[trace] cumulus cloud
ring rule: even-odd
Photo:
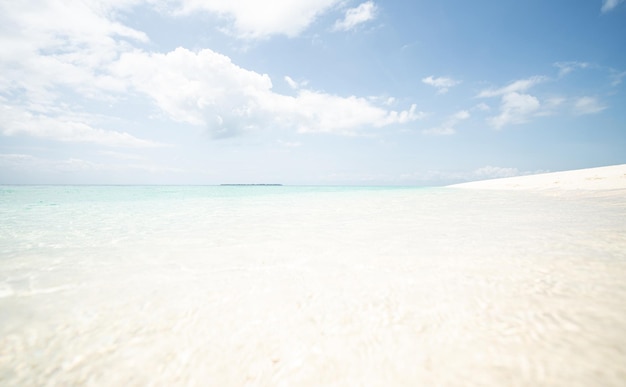
[[[344,97],[308,90],[303,90],[295,97],[275,96],[267,100],[275,102],[271,105],[266,105],[267,110],[275,114],[289,125],[295,126],[299,132],[305,133],[318,132],[352,135],[365,128],[372,127],[378,128],[395,124],[405,124],[422,118],[424,113],[418,112],[414,104],[407,110],[397,111],[373,105],[368,99],[354,96]]]
[[[245,119],[258,112],[256,98],[269,92],[272,86],[270,78],[266,75],[246,70],[232,63],[230,58],[208,49],[202,50],[196,53],[182,47],[165,54],[139,51],[123,54],[118,61],[111,66],[113,73],[124,80],[136,90],[150,97],[173,120],[194,125],[205,125],[214,126],[214,131],[219,131],[219,127],[233,125],[232,119],[240,117],[243,125]]]
[[[266,2],[255,0],[178,0],[179,5],[177,12],[184,15],[199,11],[204,11],[223,16],[225,18],[232,21],[231,32],[240,38],[253,39],[261,39],[270,37],[274,35],[285,35],[291,37],[299,35],[321,15],[340,2],[342,0],[310,0],[304,1],[282,0],[274,0],[270,5]]]
[[[132,6],[131,2],[122,0],[111,2],[93,0],[62,2],[45,0],[36,2],[0,3],[0,14],[4,15],[0,21],[11,28],[5,28],[0,32],[3,48],[0,52],[0,84],[5,91],[9,88],[24,91],[29,99],[46,100],[54,99],[49,90],[57,85],[66,85],[84,96],[91,97],[101,96],[103,91],[122,90],[124,86],[106,74],[106,67],[120,52],[130,49],[128,42],[147,42],[148,38],[143,32],[130,28],[110,18],[115,10]]]
[[[489,118],[488,122],[495,128],[499,129],[507,125],[514,124],[519,124],[527,122],[531,116],[535,114],[539,109],[541,105],[537,98],[528,94],[521,94],[516,92],[512,92],[502,96],[500,111],[499,115]]]
[[[357,26],[368,21],[373,20],[376,16],[377,8],[373,1],[367,1],[354,8],[348,9],[345,14],[345,17],[341,20],[337,20],[334,26],[334,30],[340,30],[347,31],[353,29]]]
[[[94,125],[94,116],[72,112],[77,106],[68,104],[63,97],[73,94],[90,99],[112,100],[114,94],[125,90],[125,84],[108,74],[107,67],[122,52],[131,49],[130,43],[144,43],[149,40],[144,33],[124,25],[114,19],[115,12],[135,5],[135,0],[118,0],[114,2],[97,0],[72,1],[64,2],[43,0],[38,2],[0,3],[0,22],[10,28],[3,28],[0,32],[3,48],[0,52],[0,94],[8,98],[0,98],[0,132],[4,135],[25,135],[68,142],[88,142],[107,146],[144,147],[159,146],[154,142],[140,139],[122,131],[101,129]]]
[[[607,108],[604,106],[594,97],[581,97],[575,101],[574,106],[574,110],[575,114],[579,115],[592,114],[597,113]]]
[[[195,52],[182,48],[165,53],[153,53],[142,50],[140,45],[149,41],[144,33],[126,26],[114,18],[141,2],[137,0],[72,0],[70,5],[50,0],[42,0],[38,3],[22,2],[10,6],[0,2],[0,21],[11,27],[0,30],[3,48],[0,52],[0,99],[2,107],[0,133],[7,135],[26,135],[69,142],[89,142],[109,146],[146,147],[160,145],[119,130],[101,129],[92,115],[74,113],[82,110],[81,103],[95,100],[113,102],[135,97],[148,98],[170,119],[196,126],[203,126],[215,137],[225,137],[272,126],[306,132],[322,132],[340,134],[354,134],[364,129],[411,122],[423,117],[414,104],[404,109],[393,109],[397,102],[390,96],[383,101],[351,95],[341,96],[309,89],[306,82],[298,82],[287,76],[284,80],[296,91],[296,95],[284,95],[274,92],[270,76],[239,67],[226,56],[208,49]],[[221,14],[232,19],[237,33],[248,38],[261,38],[276,34],[296,35],[309,25],[317,16],[337,4],[340,0],[279,1],[270,7],[257,1],[175,0],[161,4],[182,13],[200,10]],[[355,8],[351,20],[360,20],[357,15],[376,10],[372,1]]]
[[[456,133],[456,127],[460,122],[470,118],[470,113],[466,110],[461,110],[446,119],[440,126],[428,129],[422,131],[423,134],[432,135],[451,135]]]
[[[443,94],[447,92],[450,88],[457,85],[462,82],[446,77],[438,77],[428,76],[430,77],[422,78],[422,82],[436,88],[439,94]]]
[[[625,0],[603,0],[603,3],[601,8],[601,12],[605,13],[611,11],[621,3]]]
[[[527,122],[530,118],[540,113],[541,104],[538,98],[525,92],[532,87],[548,79],[542,76],[535,76],[525,79],[517,80],[501,88],[493,89],[487,89],[480,92],[477,97],[481,98],[500,97],[500,113],[488,119],[489,124],[496,129],[500,129],[505,126],[513,124],[519,124]]]
[[[368,99],[354,96],[344,97],[302,88],[290,78],[285,78],[290,85],[299,89],[296,96],[281,95],[272,90],[272,82],[268,75],[244,69],[236,65],[227,57],[206,48],[196,53],[181,47],[167,54],[136,52],[124,54],[113,67],[114,74],[123,78],[137,90],[147,95],[174,120],[196,125],[204,125],[216,137],[225,137],[271,125],[297,129],[301,132],[322,132],[342,134],[353,134],[363,128],[406,123],[422,117],[413,104],[408,110],[396,111],[374,104]]]

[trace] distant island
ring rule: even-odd
[[[228,184],[220,184],[220,186],[282,186],[282,184],[275,184],[257,183],[253,183],[235,184],[230,183]]]

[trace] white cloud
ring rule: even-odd
[[[451,78],[445,77],[439,77],[435,78],[432,76],[428,76],[430,77],[423,78],[422,81],[424,83],[432,86],[436,88],[439,94],[443,94],[447,92],[450,88],[457,85],[461,83],[460,81],[457,81]]]
[[[23,2],[10,6],[0,2],[0,20],[8,27],[0,30],[0,96],[10,97],[11,103],[3,103],[1,133],[5,135],[23,135],[74,142],[88,142],[111,146],[146,147],[160,144],[137,138],[124,131],[99,129],[93,116],[76,112],[93,99],[117,102],[125,92],[148,97],[172,120],[206,127],[216,137],[230,136],[245,131],[275,126],[307,132],[354,134],[363,129],[410,122],[423,116],[412,106],[405,110],[392,110],[393,98],[388,96],[385,103],[373,99],[354,96],[345,97],[306,89],[307,82],[298,82],[286,76],[285,81],[298,92],[294,97],[273,92],[270,77],[236,66],[228,57],[207,49],[195,52],[182,48],[166,53],[148,53],[132,45],[148,42],[148,36],[115,20],[118,15],[138,4],[140,0],[70,0],[66,3],[50,0]],[[182,13],[200,10],[219,13],[233,19],[236,32],[249,38],[259,38],[277,34],[295,35],[304,29],[320,14],[337,4],[340,0],[279,1],[271,6],[257,1],[189,0],[176,0],[159,4]],[[373,3],[369,2],[355,9],[373,10]]]
[[[130,42],[148,42],[148,37],[144,33],[128,27],[114,20],[117,11],[134,6],[135,0],[102,1],[98,0],[70,0],[63,2],[48,0],[26,2],[0,3],[0,22],[9,27],[0,30],[0,44],[4,47],[0,52],[0,95],[6,95],[10,100],[0,97],[0,132],[4,135],[25,135],[68,142],[89,142],[108,146],[141,147],[159,146],[153,142],[137,138],[127,133],[97,128],[93,124],[94,118],[86,114],[74,113],[76,103],[68,104],[64,99],[68,95],[77,94],[82,98],[111,100],[115,94],[125,89],[124,83],[108,74],[107,67],[120,53],[131,49]]]
[[[208,49],[195,53],[182,47],[166,54],[150,54],[138,51],[124,54],[113,68],[114,74],[127,80],[137,90],[147,95],[174,120],[196,125],[205,125],[215,137],[231,136],[249,130],[259,129],[270,125],[297,129],[301,132],[324,132],[342,134],[353,134],[363,128],[405,123],[421,118],[414,105],[403,111],[394,111],[375,105],[369,99],[353,96],[345,97],[299,88],[296,96],[281,95],[272,91],[272,82],[269,76],[244,69],[231,62],[230,58]],[[294,86],[302,87],[290,78],[285,79]]]
[[[334,30],[340,30],[347,31],[352,29],[361,24],[374,19],[376,15],[377,8],[373,1],[367,1],[354,8],[348,9],[343,20],[337,20],[334,26]]]
[[[297,89],[299,88],[299,84],[291,78],[289,76],[285,76],[284,78],[285,80],[292,89]]]
[[[473,107],[473,110],[484,111],[489,111],[490,109],[489,105],[486,104],[481,102]]]
[[[388,97],[384,102],[385,105],[389,106],[393,105],[396,101],[396,98],[392,97]]]
[[[546,98],[542,101],[525,91],[547,79],[546,77],[536,76],[513,82],[506,86],[498,89],[489,89],[481,91],[477,97],[500,97],[501,101],[499,114],[488,118],[489,124],[497,129],[508,125],[525,123],[534,117],[554,115],[557,111],[564,112],[569,108],[575,115],[595,114],[607,108],[595,98],[586,96],[576,99],[556,95]],[[553,65],[560,69],[559,76],[564,76],[577,69],[586,69],[593,66],[585,62],[558,62]]]
[[[270,111],[274,112],[279,117],[284,117],[302,133],[318,132],[342,134],[354,134],[367,127],[381,127],[394,124],[404,124],[422,118],[424,114],[416,111],[416,105],[412,105],[408,110],[398,111],[390,110],[374,105],[367,99],[354,96],[342,97],[303,89],[296,98],[274,95],[276,104],[265,107]]]
[[[500,106],[500,114],[489,118],[488,121],[490,125],[497,129],[499,129],[507,125],[525,123],[533,116],[540,114],[539,110],[541,106],[539,99],[532,95],[523,92],[538,84],[548,79],[542,76],[535,76],[528,78],[515,81],[499,89],[487,89],[480,92],[477,97],[481,98],[496,97],[500,97],[501,101]]]
[[[565,98],[556,96],[558,97],[552,97],[545,100],[546,104],[548,108],[555,108],[561,106],[566,100]]]
[[[469,112],[465,110],[463,110],[456,113],[452,116],[454,119],[458,121],[468,119],[470,116]]]
[[[563,97],[559,96],[554,96],[544,99],[541,103],[541,109],[534,114],[537,116],[549,116],[554,114],[559,111],[562,107],[567,101],[567,99]]]
[[[538,99],[531,95],[514,92],[511,92],[502,96],[500,115],[489,118],[489,123],[497,129],[510,124],[519,124],[527,122],[531,116],[535,114],[540,109],[540,103]]]
[[[547,78],[542,76],[534,76],[527,79],[518,80],[513,82],[506,86],[498,89],[487,89],[480,92],[477,97],[481,98],[501,96],[512,93],[516,93],[525,91],[539,83],[543,82],[547,80]]]
[[[432,135],[451,135],[456,133],[456,127],[460,122],[470,118],[470,113],[466,110],[461,110],[451,116],[442,123],[442,125],[422,131],[423,134]]]
[[[617,86],[621,84],[624,78],[625,76],[626,78],[626,71],[620,72],[613,70],[611,72],[612,83],[611,81],[611,86]]]
[[[5,154],[0,153],[0,166],[4,166],[15,167],[32,163],[36,158],[31,155],[24,154],[4,153]]]
[[[226,126],[238,124],[235,119],[245,126],[246,119],[253,119],[252,115],[259,113],[258,105],[260,97],[266,95],[273,86],[269,76],[244,69],[232,63],[228,57],[207,49],[195,53],[182,47],[165,54],[138,51],[123,54],[118,62],[111,66],[115,75],[124,79],[137,90],[147,95],[165,112],[174,120],[195,125],[209,125],[214,133],[221,130],[238,131],[245,128],[227,128]]]
[[[582,97],[577,99],[574,105],[574,110],[575,114],[579,115],[592,114],[597,113],[607,108],[604,106],[594,97]]]
[[[585,62],[569,61],[571,62],[558,62],[554,63],[555,67],[559,68],[559,77],[562,77],[571,73],[576,70],[583,69],[592,69],[607,73],[611,80],[611,86],[618,86],[626,75],[626,71],[619,71],[613,68],[601,66],[596,64]]]
[[[179,0],[180,6],[178,13],[183,14],[189,14],[201,10],[220,15],[232,21],[233,25],[231,32],[241,38],[252,39],[260,39],[267,38],[273,35],[284,35],[292,37],[297,36],[313,23],[316,18],[341,1],[339,0],[309,0],[305,1],[283,0],[275,0],[270,4],[264,1],[252,0]]]
[[[308,81],[301,81],[299,82],[294,80],[290,77],[289,76],[285,76],[284,78],[287,83],[292,89],[296,90],[300,88],[308,85]]]
[[[105,164],[77,158],[55,159],[43,158],[25,154],[0,154],[0,167],[13,169],[19,171],[35,171],[40,173],[87,172],[112,172],[117,173],[130,170],[152,173],[175,172],[175,173],[184,172],[182,169],[144,163],[119,163],[115,164],[107,163]]]
[[[625,0],[603,0],[603,3],[601,8],[601,12],[606,13],[604,12],[608,12],[612,10]]]
[[[102,90],[121,90],[124,86],[105,74],[107,65],[122,51],[130,49],[129,42],[147,42],[148,38],[144,33],[128,27],[112,19],[116,9],[133,6],[131,1],[122,1],[112,2],[93,0],[60,2],[49,0],[23,2],[0,3],[1,22],[7,27],[0,30],[0,42],[3,48],[0,52],[0,84],[3,90],[13,89],[24,91],[30,100],[49,100],[54,99],[51,89],[58,85],[69,86],[75,91],[85,96],[92,97],[102,95]]]
[[[42,113],[29,111],[21,107],[2,104],[0,108],[0,133],[6,136],[25,135],[40,138],[52,139],[65,142],[80,142],[93,143],[108,146],[133,147],[152,147],[163,146],[154,142],[137,138],[124,132],[105,130],[93,127],[89,122],[89,117],[74,114],[56,115],[50,115]]]
[[[559,77],[565,76],[566,75],[577,69],[586,69],[590,67],[590,64],[585,62],[569,61],[571,62],[560,62],[554,63],[554,67],[555,66],[559,68]]]

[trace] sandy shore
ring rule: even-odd
[[[524,192],[450,189],[341,189],[284,187],[270,195],[266,188],[178,187],[23,187],[6,188],[0,204],[0,328],[0,386],[165,386],[316,386],[623,387],[626,375],[626,196],[571,198],[567,200]]]
[[[626,192],[626,164],[619,165],[550,173],[514,177],[479,181],[451,185],[450,187],[474,189],[518,190],[562,191],[560,190],[596,191],[619,190],[615,192]]]

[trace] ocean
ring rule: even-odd
[[[0,386],[246,386],[417,386],[623,386],[626,381],[626,197],[617,195],[543,194],[524,192],[467,190],[446,188],[241,186],[0,186]]]

